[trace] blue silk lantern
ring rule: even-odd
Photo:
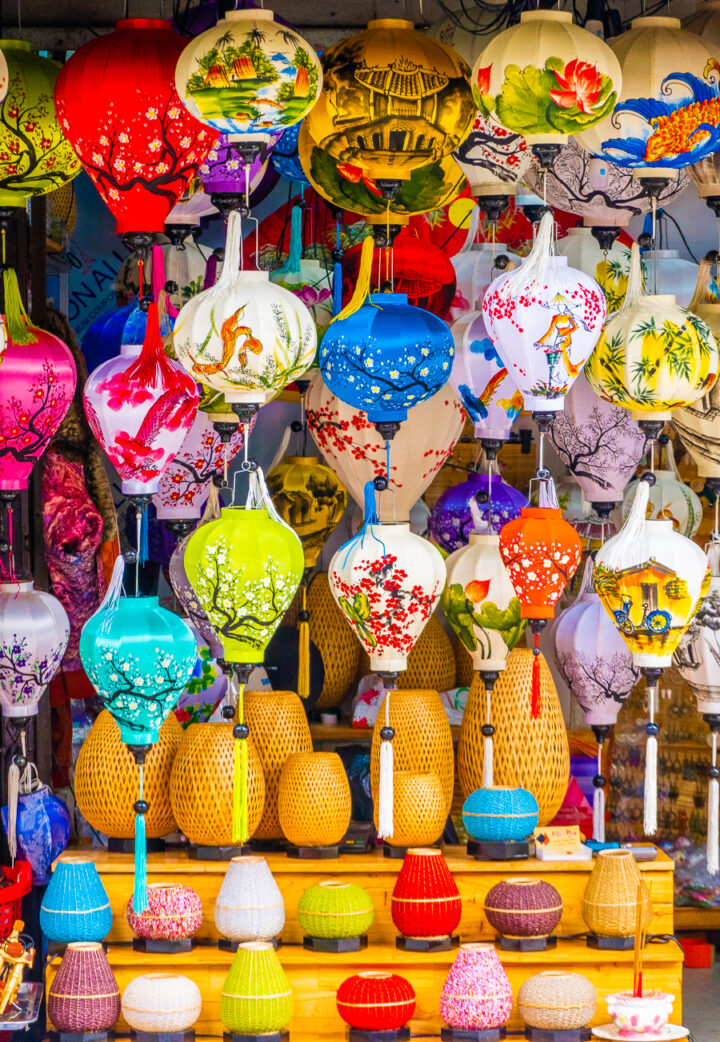
[[[120,597],[124,565],[120,557],[116,562],[110,586],[101,607],[86,623],[80,636],[79,649],[82,664],[100,699],[118,724],[122,741],[128,745],[140,768],[140,798],[135,805],[135,885],[133,906],[138,913],[147,907],[145,849],[145,814],[148,808],[143,798],[142,775],[145,756],[151,745],[158,741],[160,726],[172,710],[193,673],[197,657],[195,634],[178,616],[160,607],[157,597]]]
[[[450,376],[454,354],[453,338],[447,324],[427,310],[409,305],[407,294],[377,293],[369,295],[361,306],[348,315],[346,309],[330,325],[322,340],[319,353],[319,367],[324,381],[330,390],[346,404],[366,411],[369,419],[386,439],[392,438],[407,415],[407,411],[438,392]]]
[[[489,530],[497,534],[506,523],[519,517],[522,509],[530,504],[523,494],[494,473],[490,481],[488,475],[470,472],[467,480],[448,488],[439,498],[431,511],[428,521],[428,533],[435,543],[450,553],[468,544],[470,534],[475,530],[475,523],[469,502],[474,501],[477,508],[476,512],[487,526],[490,514]]]
[[[278,174],[285,179],[300,185],[302,188],[309,187],[310,183],[301,165],[298,152],[298,139],[301,124],[297,123],[285,129],[273,149],[270,160],[272,166]]]
[[[90,325],[83,339],[81,347],[90,372],[106,361],[119,355],[123,344],[143,344],[147,322],[147,312],[135,301],[122,307],[115,308],[103,314]]]

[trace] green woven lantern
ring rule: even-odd
[[[272,944],[268,942],[248,942],[239,945],[220,997],[219,1017],[227,1032],[234,1034],[252,1036],[281,1032],[290,1022],[293,1011],[292,992],[287,978]]]
[[[301,926],[308,936],[326,939],[342,939],[360,937],[367,933],[374,919],[374,907],[369,894],[361,887],[355,884],[336,881],[324,881],[305,890],[298,904],[298,919]]]

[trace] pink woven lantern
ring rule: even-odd
[[[15,272],[8,268],[3,275],[5,295],[5,321],[0,342],[4,342],[7,332],[7,345],[0,346],[0,491],[20,491],[28,487],[28,479],[35,461],[41,456],[58,429],[71,403],[76,385],[76,367],[70,350],[60,339],[31,325],[22,307]]]
[[[153,495],[159,491],[161,474],[178,452],[197,412],[198,396],[196,384],[180,364],[168,358],[164,351],[159,329],[157,304],[150,304],[144,345],[123,345],[119,357],[104,362],[89,377],[84,390],[84,407],[91,428],[122,480],[122,493],[132,497]]]

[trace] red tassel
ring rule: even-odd
[[[181,367],[172,365],[166,354],[160,333],[158,307],[153,301],[148,308],[146,331],[140,355],[125,371],[124,378],[127,382],[136,381],[143,387],[156,387],[163,384],[168,390],[176,390],[185,384],[185,372]]]
[[[533,657],[531,692],[531,718],[536,719],[540,716],[542,709],[540,680],[539,643],[539,634],[535,633],[535,643]]]

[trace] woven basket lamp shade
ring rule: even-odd
[[[122,1015],[133,1031],[154,1034],[183,1033],[189,1030],[199,1017],[202,1007],[202,997],[197,984],[188,977],[172,973],[155,972],[138,976],[131,980],[123,992],[121,1004]]]
[[[451,640],[440,622],[435,616],[431,616],[409,654],[407,662],[407,669],[399,674],[396,682],[398,689],[416,690],[422,687],[430,687],[438,691],[449,690],[455,686],[457,669]],[[358,676],[364,676],[371,672],[369,656],[362,648]]]
[[[309,626],[310,638],[321,652],[325,673],[324,684],[316,705],[317,709],[331,708],[339,705],[356,675],[362,649],[353,631],[347,624],[330,591],[327,572],[320,572],[312,579],[307,596],[307,608],[310,614]]]
[[[629,851],[611,850],[599,852],[587,884],[582,903],[582,916],[589,929],[599,936],[626,938],[635,935],[638,889],[642,877],[634,857]],[[651,901],[647,892],[644,898],[643,926],[646,930],[651,921],[653,913]]]
[[[255,839],[283,839],[278,810],[279,783],[283,766],[290,753],[299,752],[312,753],[312,741],[306,715],[301,701],[294,692],[286,691],[268,692],[245,692],[245,721],[250,728],[261,763],[265,780],[265,800],[262,816],[254,834]]]
[[[184,733],[173,765],[170,787],[171,804],[178,827],[191,842],[199,845],[232,846],[233,762],[234,750],[233,723],[192,724]],[[265,801],[265,782],[260,758],[252,733],[247,741],[248,759],[247,785],[248,835],[253,835],[261,819]]]
[[[394,771],[407,771],[430,772],[438,775],[443,789],[446,814],[451,810],[454,784],[454,752],[452,735],[449,722],[437,690],[403,690],[392,692],[390,697],[389,722],[395,733],[393,743]],[[378,712],[377,721],[373,731],[370,768],[372,798],[376,806],[378,801],[381,738],[380,733],[386,718],[384,700]]]
[[[391,914],[394,925],[403,936],[431,938],[451,935],[460,922],[462,911],[461,898],[455,881],[441,852],[434,848],[413,848],[407,852],[393,890],[391,900]]]
[[[343,1020],[352,1028],[363,1031],[393,1031],[404,1026],[414,1014],[416,999],[413,987],[405,978],[384,970],[366,970],[345,980],[338,989],[336,999],[338,1011]]]
[[[285,923],[285,909],[282,895],[264,857],[255,855],[232,857],[215,902],[214,913],[215,925],[222,936],[237,942],[266,941],[280,934]]]
[[[279,959],[271,943],[259,941],[240,944],[223,986],[220,998],[219,1014],[221,1022],[227,1031],[233,1034],[253,1036],[280,1032],[291,1020],[293,1009],[292,991]]]
[[[40,925],[42,932],[49,941],[59,943],[84,942],[99,942],[108,934],[112,926],[112,908],[106,891],[94,863],[87,857],[64,854],[58,860],[42,900],[40,911]]]
[[[510,937],[542,937],[550,935],[560,922],[562,915],[562,899],[556,888],[546,881],[532,877],[510,877],[498,883],[489,890],[484,900],[484,911],[490,925],[502,935]]]
[[[120,991],[100,942],[76,942],[68,944],[59,968],[48,993],[47,1006],[48,1017],[57,1031],[75,1033],[90,1033],[107,1031],[115,1024],[120,1012]]]
[[[139,772],[133,756],[120,737],[120,730],[108,710],[103,710],[99,715],[81,749],[75,769],[75,795],[79,810],[93,828],[109,837],[129,839],[134,837],[135,814],[132,806],[139,798]],[[150,807],[145,817],[147,837],[154,838],[165,836],[177,830],[170,799],[170,781],[172,765],[184,732],[174,714],[170,714],[159,729],[159,741],[150,748],[144,763],[144,798]]]
[[[591,981],[581,974],[559,970],[540,972],[528,978],[522,984],[517,997],[518,1011],[526,1026],[551,1031],[579,1030],[589,1025],[595,1015],[597,1004],[597,996],[595,988]]]
[[[501,673],[493,688],[494,762],[494,783],[498,786],[528,789],[538,801],[540,826],[549,823],[560,808],[568,786],[570,765],[568,737],[556,688],[544,656],[540,655],[540,683],[542,712],[534,720],[531,715],[531,683],[533,652],[526,648],[515,648],[509,655],[505,671]],[[482,727],[486,721],[485,690],[479,678],[475,677],[470,689],[463,717],[458,748],[458,775],[466,797],[483,786],[483,742]]]
[[[314,846],[334,846],[342,840],[350,824],[352,800],[350,788],[341,757],[335,752],[297,752],[289,754],[281,771],[278,793],[278,816],[283,833],[289,842],[299,847]]]
[[[203,906],[199,896],[190,886],[168,883],[152,883],[147,886],[148,898],[148,905],[144,912],[138,914],[134,912],[132,895],[127,904],[126,913],[129,926],[137,937],[154,940],[182,940],[190,938],[198,931],[203,921]]]
[[[345,939],[366,935],[374,919],[374,907],[370,894],[357,884],[336,880],[326,880],[309,887],[302,895],[298,903],[298,922],[308,936],[326,939]]]
[[[385,839],[389,845],[399,847],[414,847],[431,845],[441,837],[447,818],[446,799],[441,782],[437,774],[430,772],[408,771],[395,771],[393,777],[393,835]],[[376,805],[374,811],[374,825],[378,828],[378,813]]]

